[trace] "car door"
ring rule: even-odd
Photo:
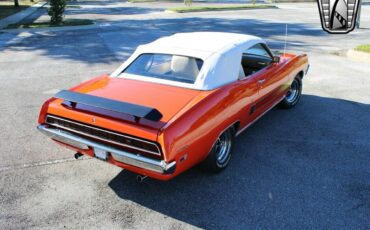
[[[258,75],[256,74],[257,75],[241,76],[240,76],[235,88],[237,93],[235,93],[235,95],[239,95],[238,98],[240,98],[237,103],[241,105],[240,115],[239,117],[240,123],[240,128],[242,129],[248,125],[248,124],[254,120],[255,110],[255,103],[258,99],[259,95],[258,94],[259,88],[258,79]]]
[[[278,63],[274,62],[274,60],[271,52],[265,44],[260,43],[253,46],[247,50],[243,54],[243,67],[245,66],[246,71],[251,74],[251,77],[255,78],[257,83],[258,89],[258,97],[255,102],[253,110],[253,114],[252,119],[258,117],[275,104],[281,98],[282,92],[280,86],[281,86],[280,75],[277,71],[277,67]]]

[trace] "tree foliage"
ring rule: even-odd
[[[66,4],[66,1],[64,0],[50,0],[49,5],[50,3],[50,7],[48,13],[51,18],[51,24],[60,24],[63,20],[63,16]]]
[[[187,6],[191,6],[192,2],[192,0],[184,0],[184,4]]]

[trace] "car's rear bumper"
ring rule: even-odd
[[[157,173],[166,175],[171,174],[175,171],[176,165],[176,160],[168,163],[163,160],[159,160],[153,159],[137,154],[126,152],[113,147],[109,146],[81,137],[69,132],[59,129],[49,127],[46,125],[38,125],[38,130],[52,139],[76,148],[82,150],[82,152],[90,149],[95,148],[102,150],[110,154],[114,161],[122,163],[131,166]]]

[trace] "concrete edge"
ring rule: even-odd
[[[52,27],[33,28],[28,28],[10,29],[0,29],[0,31],[10,33],[14,33],[16,34],[22,32],[41,32],[46,31],[50,32],[67,31],[71,31],[85,29],[94,29],[98,27],[101,27],[101,25],[93,21],[93,24],[89,25],[68,26]]]
[[[357,61],[365,62],[366,63],[370,63],[370,53],[366,53],[366,52],[359,51],[352,49],[351,49],[347,51],[346,56],[351,59]]]
[[[178,14],[187,13],[206,12],[210,12],[225,11],[230,11],[239,10],[237,11],[246,10],[251,10],[268,9],[277,9],[279,8],[275,5],[270,5],[265,7],[245,8],[223,9],[204,10],[189,10],[181,12],[175,11],[168,9],[164,10],[165,13],[180,13]]]
[[[6,27],[11,24],[17,23],[19,22],[28,16],[32,14],[37,10],[47,4],[47,2],[40,2],[31,6],[26,9],[15,14],[9,16],[1,20],[0,21],[0,29],[4,29]]]

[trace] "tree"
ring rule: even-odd
[[[19,0],[14,0],[14,5],[15,7],[19,7]]]
[[[184,4],[189,7],[192,3],[192,0],[184,0]]]
[[[50,7],[48,13],[50,17],[51,15],[51,24],[60,24],[63,20],[63,16],[66,4],[65,0],[50,0]]]

